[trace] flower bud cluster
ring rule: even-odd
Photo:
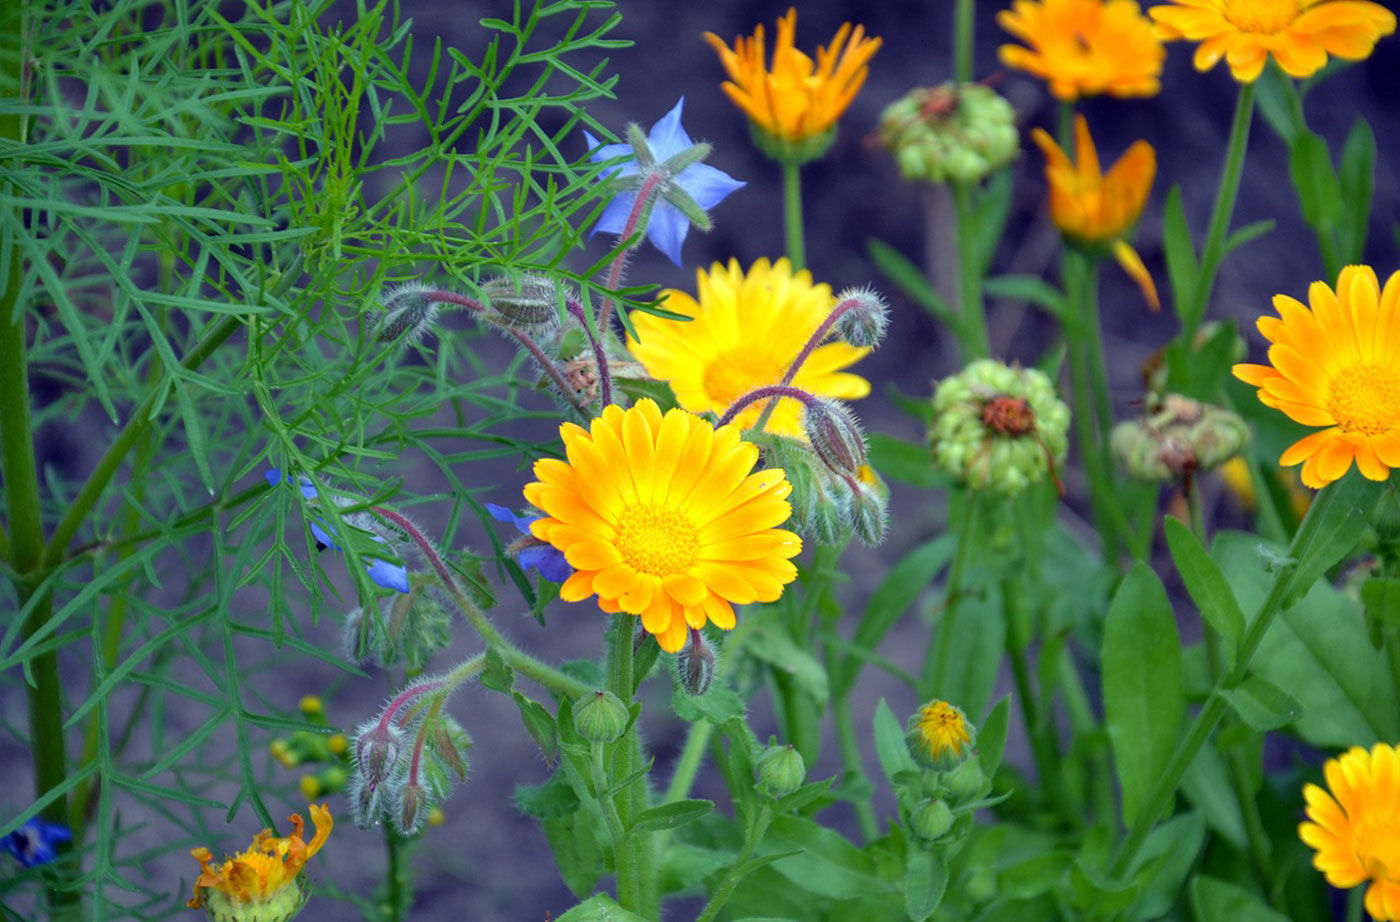
[[[1056,395],[1052,381],[1039,370],[1014,367],[989,359],[979,359],[969,364],[963,371],[938,383],[933,399],[934,418],[929,430],[934,463],[971,487],[1015,494],[1036,483],[1055,478],[1056,466],[1063,463],[1068,447],[1069,409]]]
[[[965,834],[972,821],[971,811],[991,790],[991,783],[985,776],[975,749],[977,728],[967,720],[961,709],[945,701],[931,700],[910,717],[905,743],[922,772],[905,772],[896,787],[902,816],[915,835],[929,847]]]
[[[1115,457],[1136,478],[1149,481],[1173,481],[1218,467],[1238,453],[1248,441],[1249,431],[1243,420],[1235,413],[1176,394],[1167,394],[1156,408],[1140,419],[1121,422],[1113,430],[1111,444]]]
[[[432,655],[452,642],[452,617],[432,591],[440,583],[435,573],[427,572],[420,575],[407,594],[399,594],[373,602],[372,607],[356,609],[347,616],[342,631],[344,653],[352,663],[372,662],[383,668],[402,665],[409,674],[420,673]]]
[[[431,286],[418,282],[411,282],[382,291],[379,301],[380,311],[375,320],[374,335],[380,343],[395,342],[403,346],[416,345],[424,336],[432,331],[439,315],[438,302],[431,297],[434,290]]]
[[[810,443],[768,434],[746,436],[764,449],[765,464],[783,469],[793,489],[789,498],[793,509],[790,527],[827,545],[842,543],[853,535],[872,547],[883,541],[887,522],[888,490],[867,461],[863,436],[849,411],[833,401],[820,401],[840,409],[834,413],[820,406],[806,417],[805,426],[809,434]]]
[[[916,88],[883,110],[878,131],[879,142],[891,151],[904,179],[934,183],[978,181],[1010,162],[1018,154],[1020,143],[1012,105],[983,84],[945,85]]]

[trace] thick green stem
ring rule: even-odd
[[[941,696],[944,690],[953,642],[955,624],[963,589],[963,572],[971,553],[979,517],[979,492],[969,490],[966,494],[967,499],[946,587],[943,608],[933,646],[926,655],[921,681],[920,696],[925,699]]]
[[[1182,342],[1189,345],[1193,340],[1202,320],[1212,292],[1220,263],[1223,258],[1223,249],[1227,231],[1234,211],[1251,126],[1255,97],[1255,83],[1241,83],[1229,139],[1226,157],[1201,257],[1200,270],[1188,310],[1183,318]]]
[[[1216,683],[1210,695],[1190,727],[1186,736],[1144,800],[1126,839],[1117,853],[1110,869],[1111,876],[1118,877],[1126,872],[1178,788],[1186,771],[1228,710],[1224,692],[1237,686],[1245,676],[1253,656],[1293,585],[1297,567],[1290,566],[1279,572],[1239,646],[1235,666]],[[1289,557],[1296,562],[1303,559],[1327,510],[1337,499],[1339,488],[1335,486],[1320,493],[1313,503],[1289,549]]]
[[[604,744],[594,741],[591,745],[591,771],[594,788],[612,843],[617,882],[618,902],[625,909],[636,910],[641,901],[636,862],[631,841],[612,798],[606,794],[610,787],[605,767]]]
[[[406,859],[411,840],[399,834],[393,827],[393,823],[384,823],[387,858],[385,900],[382,909],[386,922],[402,922],[406,917],[413,898],[413,883],[412,874]]]
[[[1050,795],[1052,802],[1059,804],[1059,799],[1055,793],[1061,790],[1058,767],[1060,759],[1050,722],[1045,719],[1032,683],[1026,658],[1032,637],[1024,630],[1027,616],[1021,597],[1021,585],[1016,579],[1004,579],[1001,583],[1004,615],[1006,620],[1006,646],[1037,773],[1040,790]]]
[[[975,184],[955,181],[952,185],[955,209],[959,272],[957,286],[960,327],[964,361],[991,356],[982,290],[982,267],[979,249],[978,217],[974,200]]]
[[[805,243],[800,178],[800,164],[786,160],[782,165],[783,176],[784,222],[786,250],[794,271],[805,269]]]
[[[975,41],[975,0],[957,0],[954,24],[954,80],[959,83],[969,83],[973,80]]]

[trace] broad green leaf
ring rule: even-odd
[[[949,881],[949,873],[946,859],[941,851],[912,846],[908,851],[904,884],[905,906],[910,919],[920,922],[932,915],[942,901]]]
[[[950,483],[950,477],[933,466],[929,450],[926,446],[906,442],[882,433],[875,433],[868,437],[868,456],[870,462],[880,474],[892,480],[927,489],[937,489],[945,487]]]
[[[892,785],[896,775],[902,772],[918,772],[919,768],[909,751],[905,741],[906,733],[903,726],[894,716],[885,699],[881,698],[874,713],[873,726],[877,756],[884,772]]]
[[[1304,523],[1314,526],[1311,542],[1301,554],[1282,606],[1287,608],[1308,592],[1314,583],[1355,548],[1374,509],[1376,498],[1384,485],[1367,480],[1358,471],[1328,486],[1315,500]]]
[[[1303,713],[1302,707],[1288,694],[1268,680],[1258,675],[1251,675],[1234,688],[1224,690],[1223,695],[1236,714],[1252,729],[1262,732],[1281,728],[1299,719]]]
[[[707,720],[716,725],[722,725],[744,714],[744,703],[733,690],[720,679],[715,678],[704,695],[692,696],[687,694],[679,682],[676,685],[672,700],[673,711],[682,719],[691,722]]]
[[[1174,816],[1155,829],[1144,844],[1131,873],[1141,888],[1135,903],[1126,915],[1127,922],[1154,922],[1164,917],[1178,900],[1183,885],[1206,841],[1206,821],[1199,812],[1191,812]]]
[[[647,922],[645,917],[624,909],[620,906],[607,893],[599,893],[569,910],[559,917],[557,922]]]
[[[992,297],[1018,301],[1025,301],[1040,307],[1057,319],[1064,320],[1069,316],[1069,310],[1064,294],[1037,276],[1023,275],[1002,275],[986,279],[983,292]]]
[[[1173,186],[1166,199],[1163,222],[1164,244],[1164,253],[1178,319],[1185,325],[1187,319],[1183,313],[1190,305],[1199,276],[1199,267],[1188,223],[1185,216],[1179,186]]]
[[[1207,745],[1200,750],[1184,775],[1181,788],[1187,799],[1202,812],[1211,828],[1238,849],[1244,851],[1247,846],[1247,835],[1238,800],[1234,795],[1229,776],[1220,755],[1214,747]]]
[[[811,653],[799,646],[782,630],[771,626],[757,628],[745,645],[745,652],[768,663],[777,671],[791,677],[794,686],[815,701],[825,702],[829,695],[829,684],[825,668]]]
[[[671,802],[647,809],[638,814],[630,826],[633,831],[644,830],[668,830],[694,822],[712,811],[714,807],[713,801],[696,799]]]
[[[1225,642],[1229,668],[1233,668],[1238,644],[1244,633],[1245,620],[1228,582],[1192,532],[1175,517],[1166,517],[1164,531],[1173,559],[1191,597],[1205,621]]]
[[[995,257],[996,251],[1003,238],[1010,209],[1013,187],[1013,175],[1010,169],[1002,169],[990,176],[981,187],[971,186],[976,209],[974,225],[976,254],[981,275],[986,275]]]
[[[1208,877],[1198,876],[1191,883],[1189,889],[1191,902],[1196,918],[1201,922],[1289,922],[1289,918],[1271,908],[1258,897],[1234,884]]]
[[[560,773],[556,771],[544,784],[536,786],[516,785],[514,795],[515,803],[523,813],[541,819],[561,817],[569,815],[578,809],[580,802],[575,792]]]
[[[772,865],[774,870],[807,892],[832,899],[853,899],[885,886],[877,879],[874,860],[838,833],[803,817],[781,816],[773,820],[761,847],[763,853],[802,851]]]
[[[1009,727],[1009,707],[1010,695],[999,700],[979,727],[976,744],[977,756],[983,773],[986,778],[991,779],[1000,765]]]
[[[998,892],[1009,899],[1026,899],[1040,897],[1058,888],[1066,879],[1066,874],[1076,857],[1069,851],[1050,850],[1041,852],[1028,859],[1007,868],[998,875]]]
[[[1276,222],[1271,219],[1265,219],[1250,224],[1236,230],[1227,237],[1222,246],[1222,258],[1227,256],[1235,250],[1271,232],[1276,226]]]
[[[1158,577],[1141,561],[1128,574],[1115,595],[1106,618],[1103,635],[1103,691],[1106,725],[1113,750],[1122,793],[1124,822],[1136,823],[1141,803],[1171,757],[1177,745],[1184,704],[1180,641],[1172,608]]]
[[[1368,615],[1383,627],[1400,628],[1400,579],[1392,577],[1372,577],[1363,583],[1361,589],[1361,597]]]

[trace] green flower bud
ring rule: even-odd
[[[961,709],[947,702],[934,699],[909,718],[906,744],[915,760],[926,768],[944,770],[952,769],[963,763],[972,753],[977,732],[976,727],[967,720]]]
[[[834,473],[840,476],[853,476],[866,461],[866,446],[864,436],[854,415],[841,403],[833,399],[818,398],[804,408],[804,429],[818,458]]]
[[[428,792],[421,784],[405,783],[398,793],[397,804],[392,813],[395,827],[400,834],[406,836],[413,836],[419,831],[431,806]]]
[[[935,842],[948,833],[954,823],[954,817],[950,808],[944,801],[931,799],[925,801],[914,813],[911,819],[911,825],[916,835],[921,839],[930,843]]]
[[[438,307],[429,295],[434,289],[420,283],[412,282],[382,292],[380,298],[380,313],[375,324],[375,338],[380,342],[398,342],[403,345],[412,345],[431,329],[438,316]]]
[[[1214,469],[1238,453],[1248,440],[1248,428],[1239,416],[1227,410],[1198,402],[1180,395],[1167,394],[1157,409],[1140,419],[1122,422],[1114,428],[1110,441],[1115,457],[1136,478],[1151,481],[1174,481],[1196,473]]]
[[[573,711],[575,726],[580,736],[591,742],[610,743],[619,738],[626,729],[630,716],[627,706],[613,693],[603,690],[592,693],[583,695],[575,701]]]
[[[966,366],[963,371],[940,382],[933,397],[934,419],[929,431],[934,465],[953,474],[970,487],[1013,494],[1048,478],[1058,483],[1055,468],[1064,461],[1068,446],[1069,409],[1056,395],[1052,381],[1041,371],[1009,366],[991,359],[979,359]]]
[[[481,286],[481,295],[488,307],[498,315],[503,325],[533,331],[550,329],[558,325],[562,300],[558,284],[548,276],[536,273],[527,273],[517,279],[494,277]],[[568,296],[567,288],[563,295]]]
[[[850,516],[854,533],[866,545],[874,547],[882,543],[886,534],[888,520],[887,501],[885,495],[875,489],[868,487],[856,480],[851,491]]]
[[[877,346],[883,338],[888,326],[888,306],[881,295],[872,289],[867,287],[845,290],[837,296],[837,310],[841,311],[834,324],[833,331],[836,336],[850,345],[863,348]]]
[[[760,757],[756,766],[758,776],[757,789],[761,792],[776,798],[780,798],[799,789],[805,780],[806,774],[805,761],[800,753],[791,745],[785,746],[770,746]]]
[[[942,780],[949,797],[958,803],[977,799],[986,793],[986,779],[977,758],[967,758],[962,764],[946,773]]]
[[[880,142],[892,152],[903,178],[938,183],[949,181],[975,182],[1010,162],[1019,153],[1019,139],[1014,112],[1009,103],[988,87],[978,84],[957,85],[946,83],[940,86],[915,88],[884,110],[878,130]]]
[[[835,125],[825,132],[796,139],[785,139],[769,133],[759,126],[756,122],[750,121],[751,135],[756,147],[767,156],[780,163],[798,165],[812,161],[822,156],[833,145],[836,135]]]

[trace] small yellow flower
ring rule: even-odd
[[[1136,281],[1154,310],[1160,306],[1155,284],[1138,254],[1124,238],[1142,212],[1150,192],[1156,169],[1155,150],[1145,139],[1135,142],[1104,175],[1101,170],[1099,158],[1085,119],[1078,115],[1075,120],[1076,157],[1073,163],[1048,133],[1037,127],[1031,136],[1047,157],[1045,176],[1050,189],[1052,221],[1068,237],[1087,246],[1111,245],[1114,256],[1125,271]]]
[[[212,863],[212,853],[205,847],[193,848],[190,854],[201,864],[202,872],[194,884],[194,894],[187,904],[189,908],[204,908],[208,917],[216,922],[238,922],[256,917],[261,922],[286,922],[299,911],[306,898],[301,873],[308,859],[322,849],[334,823],[326,806],[311,804],[309,809],[316,831],[310,843],[303,840],[304,822],[300,814],[290,815],[293,831],[288,837],[274,837],[267,828],[256,835],[249,849],[227,859],[216,868]]]
[[[777,23],[778,34],[770,71],[765,63],[765,36],[763,24],[757,26],[752,37],[736,36],[732,51],[716,34],[705,32],[704,37],[717,53],[730,79],[721,86],[727,95],[764,133],[780,141],[799,142],[826,134],[854,99],[868,75],[868,62],[881,45],[881,38],[867,38],[863,26],[841,25],[828,48],[818,47],[816,61],[795,47],[796,9],[792,7]]]
[[[1004,65],[1022,70],[1047,81],[1053,95],[1065,101],[1106,93],[1119,97],[1144,97],[1158,94],[1165,49],[1135,0],[1017,0],[1011,9],[998,12],[997,21],[1007,31],[1030,46],[1004,45],[998,51]]]
[[[1236,377],[1258,388],[1259,400],[1305,425],[1327,427],[1300,440],[1285,451],[1279,462],[1286,467],[1302,463],[1302,481],[1316,490],[1344,476],[1354,462],[1368,480],[1387,480],[1391,467],[1400,467],[1400,271],[1391,275],[1382,290],[1375,272],[1370,266],[1348,266],[1340,272],[1335,293],[1324,281],[1313,282],[1309,290],[1310,307],[1279,293],[1272,302],[1281,317],[1261,317],[1256,325],[1271,345],[1267,354],[1272,365],[1237,364],[1232,368]]]
[[[917,761],[926,766],[945,769],[954,767],[970,754],[975,730],[967,720],[961,709],[945,701],[933,700],[924,705],[911,720],[912,728],[906,738],[906,742]]]
[[[1300,839],[1317,852],[1312,862],[1332,886],[1345,889],[1370,881],[1365,897],[1365,909],[1377,922],[1397,922],[1400,918],[1400,852],[1400,826],[1396,822],[1396,811],[1400,798],[1400,748],[1379,743],[1369,751],[1357,746],[1324,764],[1324,775],[1330,792],[1314,784],[1306,784],[1303,790],[1308,820],[1297,827]]]
[[[745,274],[737,260],[697,272],[697,298],[676,289],[665,292],[664,309],[695,319],[680,322],[638,312],[631,317],[640,341],[629,338],[629,348],[652,378],[669,381],[681,406],[695,413],[711,411],[721,415],[735,400],[758,387],[777,383],[836,303],[828,284],[813,284],[809,271],[794,272],[786,257],[773,263],[761,258]],[[791,385],[817,396],[850,401],[870,394],[868,380],[843,371],[872,350],[831,341],[815,348],[796,374]],[[801,402],[781,397],[767,425],[768,432],[804,439]],[[759,401],[742,410],[733,421],[743,430],[757,421],[766,401]]]
[[[1200,43],[1193,59],[1198,71],[1207,71],[1224,56],[1235,80],[1246,84],[1258,79],[1270,54],[1286,74],[1299,79],[1310,76],[1326,65],[1328,54],[1348,60],[1363,60],[1371,54],[1378,39],[1395,32],[1396,16],[1379,4],[1368,0],[1173,0],[1148,11],[1157,24],[1157,35],[1166,40],[1187,40]]]
[[[596,594],[602,611],[640,615],[643,626],[668,653],[683,648],[690,629],[699,630],[709,621],[725,631],[735,626],[734,604],[775,601],[797,573],[789,559],[802,551],[799,536],[776,527],[789,520],[791,486],[781,468],[751,472],[759,453],[732,425],[718,427],[678,408],[663,415],[654,401],[645,398],[627,410],[611,405],[591,425],[591,432],[569,422],[560,426],[568,460],[542,459],[533,466],[538,481],[525,485],[525,499],[547,514],[531,524],[532,535],[560,549],[575,572],[560,588],[560,598],[575,602]]]

